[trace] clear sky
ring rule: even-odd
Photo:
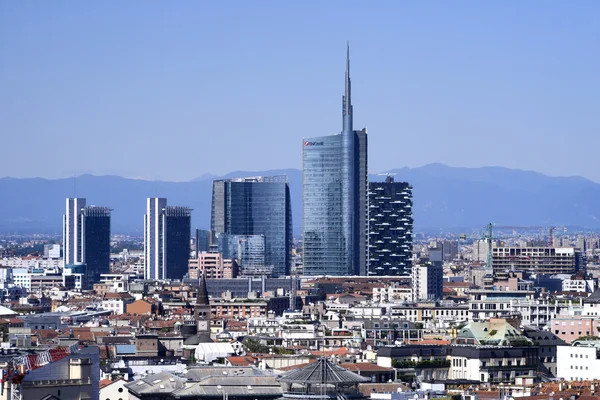
[[[551,175],[581,175],[600,182],[600,1],[595,0],[559,1],[247,1],[12,1],[0,1],[0,176],[57,178],[87,173],[169,180],[188,180],[205,173],[222,174],[232,171],[301,167],[302,137],[340,133],[346,40],[351,44],[353,95],[356,128],[369,128],[369,168],[372,173],[403,166],[415,167],[434,162],[466,167],[497,166],[534,170]]]

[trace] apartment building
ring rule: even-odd
[[[412,298],[412,290],[410,287],[400,286],[386,286],[384,287],[374,287],[373,289],[372,302],[375,304],[381,303],[410,301]]]
[[[600,355],[597,347],[593,345],[588,346],[557,346],[557,377],[570,381],[593,381],[597,380],[600,369]]]
[[[469,319],[469,308],[467,304],[457,304],[447,301],[441,301],[437,302],[423,302],[396,304],[389,307],[389,315],[393,318],[400,318],[412,322],[434,323],[436,326],[447,327],[453,324],[467,322]]]
[[[203,274],[205,274],[206,278],[217,279],[232,279],[237,277],[237,267],[235,263],[232,259],[224,259],[221,253],[211,252],[199,252],[196,258],[188,260],[188,278],[197,280]]]
[[[471,320],[476,321],[488,320],[490,318],[513,314],[512,304],[516,301],[527,300],[533,300],[535,292],[533,291],[507,290],[503,291],[483,289],[473,289],[468,292],[470,297],[469,302],[470,316]]]

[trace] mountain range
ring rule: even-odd
[[[581,177],[551,177],[535,172],[495,167],[469,168],[450,167],[442,164],[430,164],[422,167],[393,169],[383,174],[371,175],[371,181],[382,181],[386,174],[394,174],[395,181],[408,181],[413,187],[415,230],[428,231],[479,228],[490,222],[500,225],[527,226],[574,226],[592,229],[600,229],[600,184]],[[236,171],[220,177],[205,174],[189,182],[150,181],[112,176],[83,175],[76,178],[61,179],[23,178],[0,178],[0,232],[61,232],[66,197],[86,197],[88,205],[110,206],[113,210],[112,232],[142,235],[146,197],[168,197],[168,204],[193,207],[192,227],[209,228],[212,180],[236,177],[284,174],[288,176],[292,200],[294,231],[297,235],[301,230],[301,170],[295,169],[262,171]]]

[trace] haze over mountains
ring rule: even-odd
[[[415,230],[435,231],[463,228],[479,228],[490,222],[500,225],[539,226],[575,226],[593,229],[600,229],[600,184],[581,177],[550,177],[539,173],[496,167],[468,168],[451,167],[440,164],[430,164],[419,168],[401,168],[388,171],[395,174],[395,181],[407,181],[413,185]],[[142,235],[146,197],[168,197],[168,204],[193,207],[192,227],[209,228],[212,180],[218,178],[210,174],[205,174],[189,182],[158,182],[112,176],[83,175],[75,179],[0,178],[0,232],[61,232],[66,197],[86,197],[89,204],[113,207],[112,233],[126,233]],[[235,171],[219,178],[284,174],[288,176],[292,198],[294,233],[299,234],[301,230],[301,171],[296,168],[264,171]],[[383,180],[385,175],[372,175],[370,180]]]

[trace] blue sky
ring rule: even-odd
[[[600,146],[600,2],[596,1],[429,1],[300,1],[210,1],[0,2],[0,132],[4,150],[0,159],[0,176],[57,178],[87,173],[170,180],[188,180],[205,173],[222,174],[232,171],[301,167],[302,138],[339,133],[346,41],[351,43],[355,127],[369,128],[369,170],[374,173],[397,167],[415,167],[434,162],[466,167],[497,166],[534,170],[551,175],[582,175],[600,183],[598,153]]]

